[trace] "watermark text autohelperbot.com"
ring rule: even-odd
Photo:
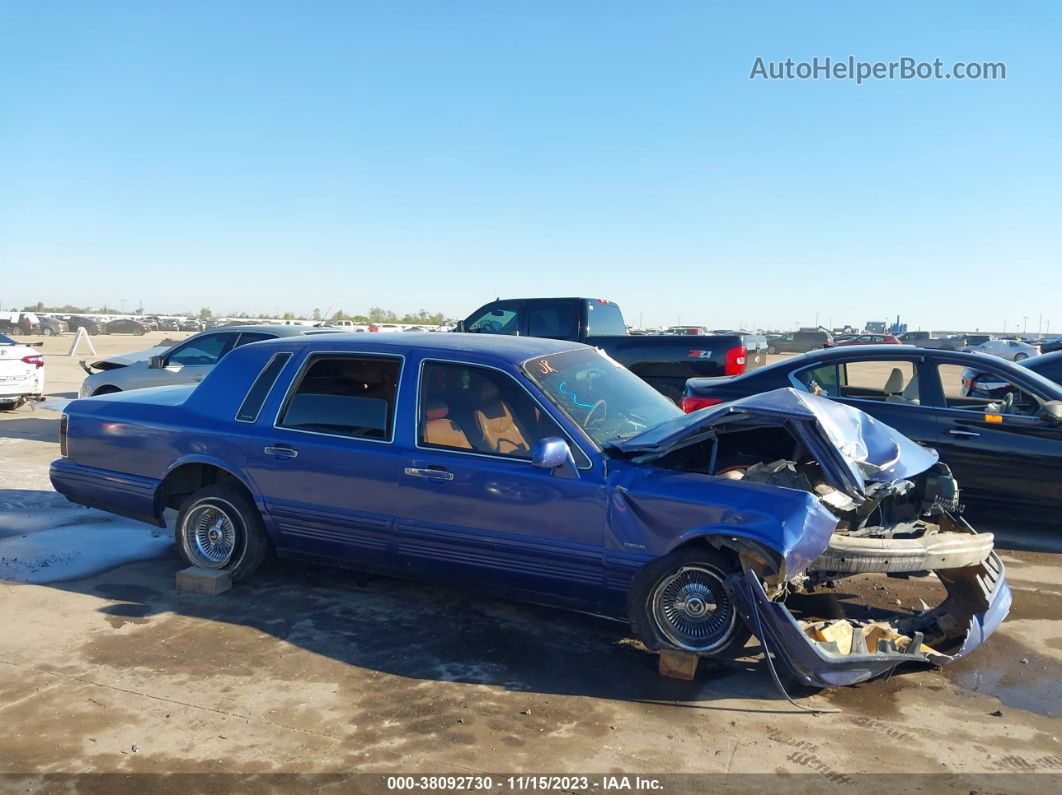
[[[816,58],[799,62],[791,58],[775,61],[757,57],[752,66],[749,76],[749,80],[853,80],[857,85],[874,80],[1006,80],[1006,63],[1000,62],[970,61],[956,61],[947,66],[940,57],[929,61],[921,61],[913,57],[905,56],[893,61],[862,61],[850,56],[846,59]]]

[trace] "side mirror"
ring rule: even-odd
[[[1062,423],[1062,401],[1058,400],[1053,400],[1045,403],[1042,407],[1039,416],[1044,420],[1051,423],[1056,424]]]
[[[455,332],[461,333],[465,332],[465,324],[464,320],[458,320],[455,326],[454,331]]]
[[[553,476],[569,479],[579,479],[578,471],[571,451],[566,441],[558,437],[546,437],[536,443],[532,452],[532,458],[531,462],[534,467],[551,470]]]
[[[149,369],[164,369],[165,366],[163,357],[160,355],[154,355],[150,357],[149,364]]]

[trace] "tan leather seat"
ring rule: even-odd
[[[474,416],[481,435],[487,447],[487,451],[504,455],[530,455],[530,447],[517,423],[509,406],[499,396],[497,385],[485,380],[480,384],[478,392],[478,401]]]
[[[905,387],[899,393],[891,392],[886,388],[886,402],[897,403],[904,403],[914,405],[920,405],[919,392],[919,385],[917,372]],[[892,371],[896,373],[900,372],[898,368]],[[890,383],[892,380],[892,376],[890,376]],[[902,384],[902,374],[900,380]],[[886,387],[890,386],[887,382]]]
[[[447,418],[448,408],[446,404],[438,400],[429,400],[425,413],[423,440],[425,444],[472,450],[472,446],[469,442],[465,434],[457,424]]]
[[[899,396],[903,390],[904,384],[904,378],[902,370],[898,367],[894,367],[891,372],[883,388],[886,397],[893,396]]]

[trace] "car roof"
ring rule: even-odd
[[[236,332],[244,331],[251,332],[266,332],[271,333],[278,337],[286,337],[313,334],[332,334],[338,332],[330,329],[310,326],[278,324],[248,324],[228,325],[210,329],[199,333],[206,334]],[[350,333],[340,331],[337,333]]]
[[[312,350],[400,352],[411,349],[452,354],[486,354],[511,363],[518,364],[528,359],[567,351],[592,348],[581,343],[544,338],[489,334],[417,332],[398,335],[385,334],[354,334],[338,331],[333,333],[305,335],[305,346]],[[282,344],[281,340],[267,340],[251,344],[255,346],[269,346]]]

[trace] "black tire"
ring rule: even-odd
[[[112,385],[106,385],[100,387],[93,392],[91,396],[96,396],[110,394],[119,392],[123,391],[121,389]]]
[[[202,488],[188,497],[181,506],[177,519],[175,536],[179,555],[188,565],[230,571],[233,581],[244,580],[263,564],[269,549],[269,541],[259,512],[245,493],[230,487],[214,485]],[[202,528],[196,533],[196,522],[215,514],[223,516],[231,525],[233,533],[231,552],[204,566],[207,556],[197,538],[209,545],[211,540],[203,538]]]
[[[1028,358],[1029,357],[1025,354],[1023,353],[1019,353],[1015,355],[1014,360],[1015,362],[1022,361]]]
[[[772,354],[773,355],[778,353],[778,350],[773,346],[768,346],[767,351],[768,354]]]
[[[732,557],[705,546],[693,545],[684,547],[648,564],[637,573],[630,589],[628,607],[630,620],[635,633],[650,650],[678,649],[712,657],[727,658],[736,657],[752,635],[737,611],[733,594],[725,578],[739,569]],[[684,577],[687,583],[685,595],[699,598],[711,606],[701,615],[679,612],[678,621],[687,623],[693,630],[685,637],[675,624],[670,624],[665,613],[669,604],[673,612],[677,603],[669,599]],[[689,639],[694,633],[700,637],[696,642]]]
[[[14,401],[8,401],[0,402],[0,411],[13,411],[20,407],[21,403],[19,399]]]
[[[46,336],[54,336],[56,332],[47,326],[43,331],[43,335]]]

